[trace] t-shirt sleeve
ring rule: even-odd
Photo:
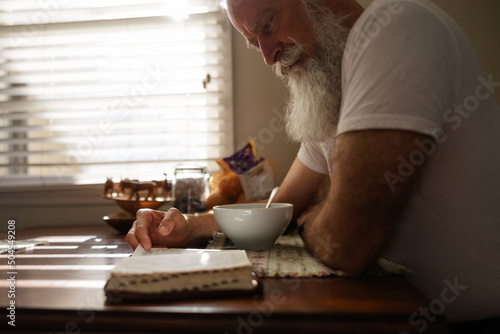
[[[394,1],[382,1],[373,9],[368,9],[355,25],[349,37],[343,64],[343,102],[338,130],[338,134],[356,130],[377,129],[396,129],[409,130],[433,136],[437,139],[439,129],[443,127],[443,113],[448,109],[453,107],[453,101],[457,101],[460,61],[457,44],[448,26],[425,6],[415,2],[400,1],[397,7]]]
[[[302,142],[299,151],[297,155],[298,159],[307,167],[312,170],[318,173],[324,174],[328,174],[328,165],[326,159],[323,154],[318,144],[316,144],[309,142]]]

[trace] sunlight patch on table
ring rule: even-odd
[[[105,286],[106,280],[16,280],[16,287],[21,288],[101,288]],[[0,288],[8,288],[9,282],[5,281],[0,281]]]

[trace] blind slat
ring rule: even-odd
[[[183,119],[219,119],[223,116],[224,109],[219,106],[208,106],[190,107],[151,108],[137,108],[138,115],[144,118],[153,118],[158,121],[167,121]],[[112,119],[118,115],[124,115],[129,111],[125,109],[117,109],[110,113],[103,114],[103,110],[93,110],[95,109],[79,110],[73,109],[70,114],[68,109],[60,110],[55,110],[46,113],[39,110],[21,113],[16,112],[0,114],[0,122],[5,122],[15,120],[41,119],[62,120],[73,120],[75,117],[79,119],[91,118],[95,119],[99,116],[101,120],[107,118]],[[8,132],[8,129],[3,130]]]
[[[49,67],[42,61],[36,61],[0,64],[3,71],[9,71],[15,73],[20,73],[24,72],[35,71],[82,70],[94,69],[98,70],[105,69],[122,69],[127,66],[134,68],[139,64],[143,66],[147,64],[157,64],[166,69],[175,68],[205,67],[220,64],[224,58],[220,53],[208,53],[206,58],[198,55],[182,55],[170,56],[168,64],[165,61],[165,56],[155,56],[133,57],[121,58],[123,57],[104,59],[85,59],[61,60],[51,63]]]
[[[165,0],[83,0],[59,1],[59,3],[47,3],[44,7],[39,1],[27,0],[3,0],[0,3],[0,10],[7,11],[27,11],[36,12],[42,9],[47,11],[50,4],[52,9],[83,8],[99,8],[121,6],[139,5],[141,4],[148,5],[161,4]],[[196,1],[192,0],[189,2],[194,6],[207,6],[211,5],[212,9],[214,4],[205,2],[201,0]],[[63,8],[60,7],[64,4]]]
[[[169,17],[175,20],[181,20],[186,18],[190,15],[208,13],[214,10],[215,3],[206,1],[171,1],[131,3],[123,3],[118,1],[114,4],[104,2],[97,5],[92,5],[92,1],[81,1],[73,0],[62,3],[58,2],[50,4],[39,1],[27,1],[28,6],[22,7],[7,3],[2,6],[3,11],[0,11],[0,25],[13,25],[42,24],[68,22],[90,22],[100,20],[111,20],[142,17],[156,17],[160,16]]]
[[[103,131],[87,132],[87,140],[95,142],[99,142],[103,148],[108,147],[122,146],[141,145],[165,147],[171,146],[175,146],[183,144],[188,140],[191,145],[205,145],[209,144],[213,145],[222,142],[226,139],[218,132],[192,132],[190,135],[196,134],[196,136],[184,137],[177,133],[171,132],[165,133],[165,131],[153,131],[156,141],[152,143],[149,138],[143,139],[130,139],[129,134],[120,134],[110,135]],[[42,149],[46,147],[53,147],[59,144],[77,144],[82,140],[81,136],[73,136],[69,135],[64,138],[47,138],[13,139],[0,140],[0,145],[10,144],[11,145],[33,145],[33,147],[41,147]],[[8,152],[0,152],[1,155],[10,156],[14,151]]]
[[[102,97],[91,99],[71,99],[70,102],[76,104],[72,107],[78,110],[86,110],[91,108],[95,108],[105,110],[111,109],[118,110],[125,108],[127,115],[130,111],[129,107],[139,108],[144,106],[153,108],[164,107],[199,106],[214,105],[220,104],[219,94],[207,92],[208,93],[192,94],[186,95],[186,94],[158,95],[151,95],[139,98],[133,95],[132,92],[122,92],[121,96]],[[17,112],[21,110],[38,110],[43,109],[47,110],[58,109],[68,109],[68,100],[55,100],[33,101],[25,100],[0,102],[0,109],[7,112]],[[120,115],[115,116],[120,118]]]
[[[137,95],[144,95],[149,90],[154,91],[155,94],[165,95],[188,94],[201,94],[206,90],[203,86],[203,77],[196,80],[184,80],[179,78],[178,80],[173,80],[163,81],[155,83],[153,80],[143,85],[142,81],[137,81],[130,83],[120,83],[116,82],[104,83],[101,81],[93,83],[68,83],[64,84],[47,86],[41,85],[36,85],[25,87],[20,87],[0,89],[0,95],[19,96],[25,96],[31,99],[51,99],[66,98],[66,96],[73,98],[85,97],[89,98],[107,96],[118,96],[123,92],[127,91],[136,92]],[[212,79],[210,90],[216,92],[221,92],[224,81],[217,79]]]
[[[143,35],[145,40],[149,40],[153,35],[168,41],[182,40],[177,32],[181,29],[185,32],[200,31],[200,29],[206,34],[208,38],[212,38],[214,33],[221,32],[225,30],[219,13],[208,13],[206,14],[190,15],[187,20],[179,21],[171,21],[162,16],[158,17],[138,18],[132,18],[117,20],[94,21],[90,24],[85,22],[78,22],[51,24],[29,24],[28,19],[23,26],[1,26],[0,47],[17,47],[64,44],[69,44],[65,41],[86,41],[91,42],[94,38],[96,43],[100,41],[106,41],[119,39],[124,41],[137,36]],[[160,34],[166,30],[171,30],[175,34]]]
[[[33,85],[49,82],[57,83],[64,82],[80,82],[97,81],[105,79],[110,80],[110,76],[112,76],[111,80],[116,81],[121,81],[126,80],[131,82],[133,81],[141,83],[146,79],[147,69],[142,69],[135,71],[112,71],[104,69],[101,71],[69,72],[56,73],[58,72],[34,73],[24,73],[16,75],[4,76],[0,76],[1,83],[8,84],[14,84],[12,83],[23,84],[30,81]],[[206,67],[187,67],[183,68],[174,68],[161,70],[162,76],[162,80],[167,81],[183,79],[184,80],[205,78],[207,73]],[[210,76],[214,79],[221,78],[222,67],[218,66],[211,66]]]

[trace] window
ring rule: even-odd
[[[232,70],[229,27],[214,0],[2,0],[0,4],[0,180],[1,186],[104,183],[106,177],[156,179],[172,172],[178,163],[193,163],[213,168],[214,160],[233,153],[232,112]]]

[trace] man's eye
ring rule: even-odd
[[[264,29],[266,30],[269,30],[271,26],[272,20],[270,20],[264,25]]]

